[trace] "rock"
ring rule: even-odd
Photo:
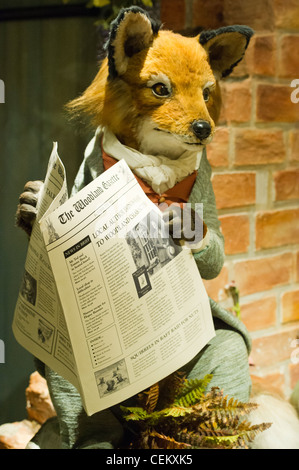
[[[56,415],[49,393],[46,380],[37,372],[33,372],[30,377],[29,384],[25,392],[26,396],[27,403],[26,407],[29,419],[34,420],[41,424],[43,424],[47,419],[52,417]]]
[[[0,449],[25,449],[27,444],[40,428],[40,424],[35,421],[23,420],[23,421],[11,423],[4,424],[0,426]]]
[[[26,399],[26,407],[28,418],[21,421],[0,425],[0,449],[25,449],[28,443],[39,430],[42,424],[50,418],[55,417],[56,415],[49,393],[46,380],[37,372],[35,372],[30,375],[29,384],[25,391]]]

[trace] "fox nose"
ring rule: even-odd
[[[198,121],[194,121],[191,126],[195,136],[202,140],[207,138],[211,133],[211,126],[209,122],[204,120],[196,120]]]

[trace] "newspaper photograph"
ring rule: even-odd
[[[55,174],[63,167],[54,147],[56,167],[50,165],[48,191],[44,189],[44,212],[39,214],[38,235],[30,241],[28,253],[34,250],[40,255],[24,265],[29,277],[28,285],[35,284],[35,304],[25,299],[21,288],[15,315],[14,329],[17,339],[21,337],[21,344],[76,386],[81,395],[83,404],[88,416],[131,397],[172,373],[191,360],[215,334],[209,300],[192,254],[188,248],[177,246],[168,234],[159,208],[148,199],[127,164],[122,159],[66,202],[63,185],[53,188],[54,177],[65,182],[65,175]],[[40,256],[45,256],[48,270],[44,268]],[[33,260],[38,268],[33,270]]]

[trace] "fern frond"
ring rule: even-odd
[[[238,400],[233,398],[228,399],[225,396],[219,403],[214,405],[213,409],[211,409],[211,416],[219,422],[225,422],[236,416],[240,417],[247,415],[252,411],[257,408],[257,405],[253,403],[243,403]]]
[[[125,407],[121,405],[120,408],[123,411],[124,415],[123,414],[124,419],[128,421],[133,420],[133,421],[146,420],[150,416],[144,408],[140,407]]]
[[[155,383],[157,384],[152,385],[149,389],[142,392],[138,395],[138,399],[140,404],[148,413],[152,413],[155,409],[159,398],[160,388],[159,383]]]
[[[180,406],[187,407],[195,405],[203,398],[205,392],[208,385],[212,378],[212,375],[207,375],[202,379],[198,379],[186,381],[184,386],[179,396],[175,399],[174,403]]]
[[[258,407],[255,403],[244,403],[236,399],[225,396],[223,398],[223,392],[215,387],[212,390],[206,393],[199,403],[193,406],[195,415],[200,416],[205,419],[215,420],[219,423],[226,424],[230,422],[236,416],[240,417],[248,414]]]
[[[215,444],[223,446],[227,448],[248,448],[248,444],[253,441],[257,434],[264,431],[272,425],[269,423],[263,423],[256,425],[252,425],[247,421],[241,421],[236,427],[232,429],[228,428],[225,429],[221,436],[219,432],[213,436],[206,435],[204,438],[204,442],[209,448],[211,444]]]
[[[241,440],[240,441],[240,436],[236,435],[231,435],[233,436],[212,436],[214,437],[207,436],[203,438],[201,442],[202,446],[205,446],[209,448],[223,448],[230,449],[243,448],[247,448],[245,441]]]
[[[195,388],[201,389],[203,395],[206,391],[206,389],[211,380],[213,376],[210,374],[208,374],[202,379],[185,380],[184,385],[181,390],[181,392],[177,394],[177,398],[179,398],[185,395],[191,391]]]
[[[197,428],[197,433],[198,433],[203,436],[224,436],[229,435],[234,433],[232,432],[231,432],[224,428],[224,429],[220,426],[219,426],[217,422],[213,421],[209,422],[205,422],[200,424]]]
[[[214,431],[207,429],[203,430],[203,429],[196,432],[190,432],[186,430],[180,433],[177,438],[184,442],[188,444],[193,448],[200,448],[204,447],[211,448],[227,449],[234,448],[246,448],[246,444],[242,434],[226,434],[225,431]]]
[[[176,418],[184,416],[188,414],[191,414],[193,411],[192,407],[187,407],[179,405],[174,405],[172,406],[164,409],[160,411],[161,415],[163,415],[166,417],[172,417]]]
[[[192,448],[198,448],[202,447],[202,444],[205,436],[195,432],[190,432],[189,430],[185,429],[184,430],[179,432],[175,437],[177,439],[181,442],[183,442],[188,445]]]
[[[254,403],[248,402],[249,403],[244,403],[240,401],[237,399],[231,398],[228,400],[227,396],[223,398],[221,406],[226,410],[232,413],[238,413],[239,416],[244,416],[242,415],[248,414],[252,411],[257,408],[258,405]]]
[[[212,387],[207,393],[206,389],[212,377],[208,375],[200,380],[192,380],[188,381],[181,375],[172,374],[163,381],[163,387],[160,382],[138,395],[144,406],[130,407],[121,406],[125,420],[137,422],[136,440],[131,444],[143,449],[206,448],[231,449],[248,448],[249,443],[255,438],[257,434],[269,428],[270,423],[263,423],[253,426],[247,419],[247,415],[258,406],[254,403],[243,403],[237,399],[224,396],[223,391],[216,387]],[[176,392],[170,391],[170,384],[174,384]],[[165,395],[166,391],[170,392],[170,397]],[[170,404],[169,397],[174,398]],[[134,426],[132,422],[132,430]]]
[[[152,447],[155,442],[155,446],[150,448],[167,449],[183,449],[190,448],[190,445],[186,443],[177,441],[173,438],[157,432],[158,431],[152,430],[149,434],[149,435],[153,440],[151,444]]]
[[[176,397],[180,394],[182,390],[185,385],[186,379],[186,374],[183,372],[177,371],[164,379],[159,383],[160,387],[159,407],[160,409],[165,408],[170,405],[174,402]]]
[[[243,433],[244,437],[250,442],[252,442],[257,435],[258,434],[262,432],[263,432],[271,427],[272,423],[262,423],[255,425],[251,425],[250,421],[245,420],[247,421],[242,420],[239,425],[239,429],[240,433]]]

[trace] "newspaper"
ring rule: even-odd
[[[127,164],[121,160],[68,200],[65,171],[54,144],[37,216],[29,245],[24,275],[14,315],[13,330],[17,341],[51,368],[71,382],[79,390],[84,408],[89,415],[114,405],[140,392],[183,366],[193,358],[215,334],[208,297],[191,252],[188,248],[177,246],[167,234],[159,208],[148,199]]]

